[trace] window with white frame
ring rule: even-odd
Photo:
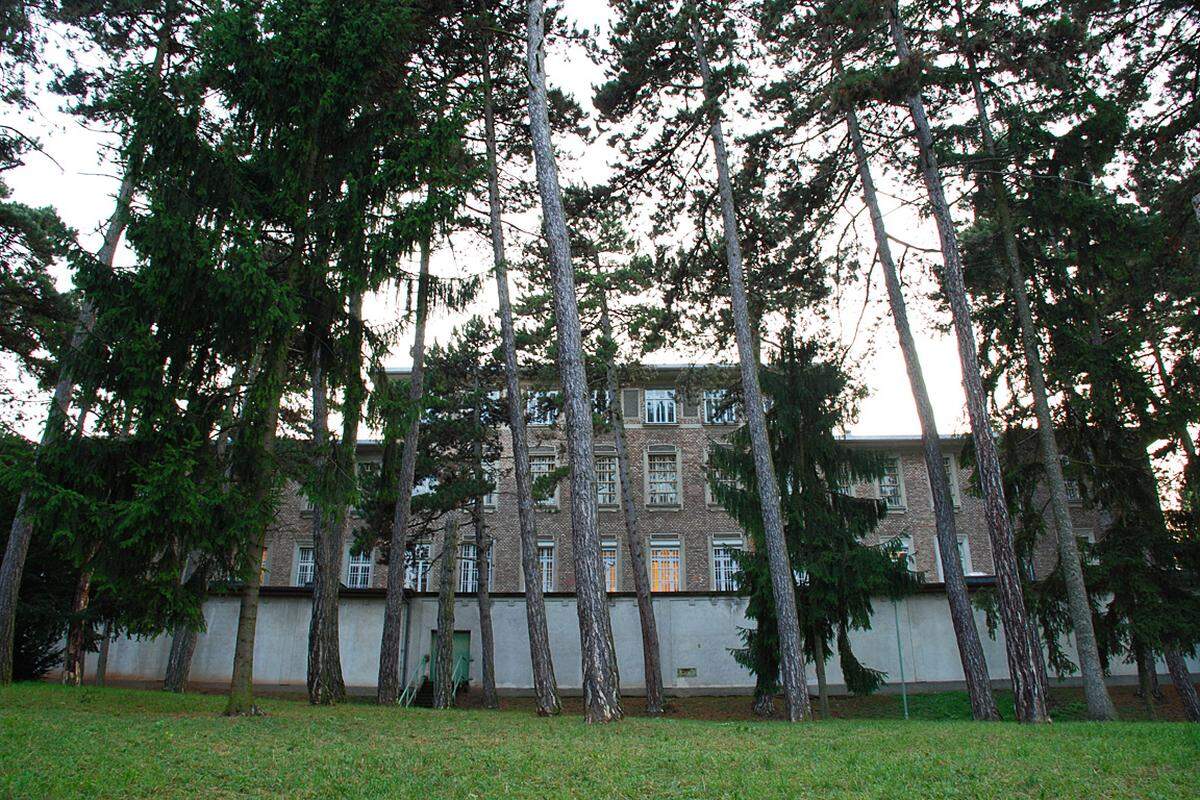
[[[650,550],[650,564],[651,590],[655,592],[676,592],[681,590],[681,548],[678,538],[668,537],[655,537],[651,539]]]
[[[678,450],[671,446],[651,446],[647,452],[646,473],[646,505],[651,506],[676,507],[680,505],[680,475]]]
[[[709,505],[719,505],[718,495],[714,491],[714,483],[717,488],[734,489],[739,485],[738,480],[728,472],[721,470],[710,464],[706,464],[706,478],[705,482],[706,500]]]
[[[555,579],[555,547],[553,542],[539,542],[537,549],[538,563],[543,592],[554,591]]]
[[[358,462],[356,468],[358,501],[354,510],[360,515],[365,514],[367,501],[379,488],[382,465],[379,461],[368,460]]]
[[[893,541],[894,551],[895,558],[905,564],[910,572],[915,572],[915,558],[912,537],[908,535],[897,536]]]
[[[957,536],[957,547],[960,564],[964,575],[971,575],[976,574],[972,571],[969,539],[964,534]],[[945,580],[940,550],[940,545],[935,537],[934,542],[935,564],[937,577],[940,582]]]
[[[886,506],[890,509],[904,509],[906,505],[900,459],[895,456],[890,456],[884,463],[882,473],[878,479],[877,485],[879,497],[885,501]]]
[[[299,546],[297,549],[296,572],[295,583],[298,586],[311,586],[315,578],[315,549],[311,546]]]
[[[606,592],[618,592],[619,576],[619,567],[618,563],[619,553],[618,544],[614,541],[601,541],[601,552],[605,581]]]
[[[491,484],[491,489],[483,496],[483,504],[486,509],[493,510],[497,508],[499,504],[499,470],[498,465],[494,462],[488,462],[483,465],[483,478]]]
[[[428,592],[430,587],[431,557],[431,547],[429,542],[418,542],[406,556],[405,585],[414,592]]]
[[[713,585],[714,591],[736,591],[739,587],[736,579],[737,565],[735,554],[743,549],[743,538],[739,536],[715,536],[712,541]]]
[[[557,391],[529,391],[526,396],[526,414],[529,425],[538,426],[551,426],[555,424],[558,416]]]
[[[957,508],[961,506],[961,499],[959,479],[957,459],[952,456],[943,456],[943,462],[950,488],[950,492],[953,506]],[[931,504],[932,502],[932,489],[933,483],[931,477],[930,481],[931,493]]]
[[[533,453],[529,456],[531,479],[535,486],[553,473],[557,467],[557,461],[555,453]],[[536,500],[536,506],[550,508],[557,506],[558,494],[557,484],[546,495]]]
[[[617,506],[619,497],[618,468],[617,456],[613,454],[597,453],[595,459],[597,504],[601,506]]]
[[[360,553],[351,548],[347,555],[347,566],[346,587],[351,588],[370,588],[371,578],[373,560],[371,552]]]
[[[732,400],[728,390],[720,389],[704,390],[703,399],[703,413],[702,420],[705,424],[716,425],[732,425],[738,423],[738,416],[736,404]]]
[[[647,389],[644,393],[644,421],[649,424],[673,424],[677,423],[676,404],[676,389]]]
[[[596,389],[592,391],[593,413],[606,417],[608,416],[613,395],[609,389]]]
[[[1071,479],[1064,479],[1064,485],[1068,502],[1075,504],[1082,504],[1082,498],[1080,486],[1077,480]]]
[[[1095,549],[1097,541],[1095,531],[1090,529],[1075,528],[1075,533],[1078,544],[1078,549],[1084,564],[1093,565],[1098,564],[1100,559]]]
[[[471,594],[478,592],[479,578],[477,558],[477,546],[473,543],[462,543],[459,548],[458,579],[458,585],[457,592]]]

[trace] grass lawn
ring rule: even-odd
[[[266,717],[230,719],[219,716],[224,698],[211,695],[174,695],[144,690],[23,684],[0,690],[0,798],[127,798],[525,797],[532,798],[601,797],[658,798],[662,797],[1161,798],[1200,798],[1200,726],[1175,723],[1060,723],[1038,728],[944,720],[836,720],[809,725],[632,718],[615,725],[588,728],[577,715],[543,720],[523,711],[384,709],[361,703],[318,709],[296,700],[265,700]],[[945,715],[954,700],[918,700]]]

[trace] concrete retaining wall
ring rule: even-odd
[[[716,694],[744,693],[753,689],[753,676],[735,662],[729,650],[741,646],[737,630],[750,624],[744,617],[746,599],[722,595],[655,596],[655,613],[661,640],[664,682],[673,691]],[[855,653],[865,665],[886,672],[890,686],[900,683],[902,654],[904,679],[911,684],[955,684],[964,680],[944,594],[918,594],[895,604],[877,599],[872,629],[851,634]],[[311,600],[307,595],[265,595],[260,600],[254,670],[256,684],[304,687]],[[376,683],[384,601],[381,596],[342,596],[340,634],[344,677],[348,688],[373,689]],[[498,688],[511,693],[527,691],[532,684],[523,596],[505,595],[493,600],[493,621],[496,641],[495,672]],[[239,602],[236,596],[217,596],[206,602],[204,610],[207,628],[199,637],[190,678],[194,683],[223,684],[230,678]],[[579,690],[582,685],[577,611],[572,596],[549,597],[546,606],[556,677],[563,691]],[[149,640],[118,639],[110,647],[108,675],[112,680],[161,681],[170,645],[169,636]],[[619,595],[609,599],[622,688],[635,692],[644,685],[640,629],[635,598]],[[437,598],[424,596],[411,599],[408,651],[408,675],[424,668],[436,624]],[[478,612],[474,598],[462,597],[456,603],[455,628],[471,632],[471,682],[480,680]],[[1002,640],[989,639],[981,612],[977,619],[992,679],[1007,679],[1008,673]],[[828,663],[828,680],[837,688],[843,681],[836,657]],[[1112,663],[1114,678],[1136,674],[1132,664]],[[96,655],[89,655],[88,675],[94,673]],[[809,665],[808,680],[815,685],[815,675]]]

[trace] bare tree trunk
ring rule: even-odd
[[[1028,636],[1028,619],[1004,496],[1000,463],[991,429],[981,377],[969,301],[966,293],[956,235],[933,145],[932,134],[921,95],[915,93],[906,98],[919,150],[919,164],[939,233],[944,262],[942,285],[951,309],[962,367],[962,377],[975,446],[996,575],[998,604],[1005,631],[1005,640],[1017,717],[1022,722],[1047,722],[1046,687],[1040,680]],[[898,8],[893,1],[888,8],[893,41],[900,61],[908,61],[912,56],[899,16]]]
[[[82,619],[87,610],[90,599],[91,581],[93,572],[89,557],[85,562],[78,577],[71,608],[72,617],[69,623],[63,660],[62,681],[64,685],[81,686],[84,675],[86,635],[91,626]]]
[[[328,385],[325,360],[329,343],[323,340],[325,330],[315,330],[313,334],[311,361],[313,467],[318,488],[313,504],[312,531],[314,559],[314,578],[312,588],[312,605],[308,641],[307,687],[310,704],[327,705],[345,700],[345,686],[341,667],[338,625],[338,607],[342,561],[342,525],[339,517],[345,513],[331,506],[332,493],[328,488],[338,479],[330,475],[337,467],[329,440],[328,423]]]
[[[1132,644],[1133,653],[1137,671],[1138,687],[1138,695],[1142,700],[1149,719],[1155,719],[1157,715],[1155,705],[1155,701],[1157,693],[1155,685],[1156,673],[1155,657],[1152,651],[1135,638]]]
[[[637,512],[630,478],[629,461],[622,411],[619,404],[620,388],[615,364],[611,359],[606,366],[606,383],[609,396],[608,413],[613,432],[617,461],[620,498],[638,607],[642,638],[647,712],[653,716],[664,712],[664,695],[659,642],[648,571],[643,544],[638,524]],[[613,333],[606,295],[601,292],[601,331],[606,339],[613,341]]]
[[[111,642],[112,638],[112,624],[111,620],[105,623],[103,630],[102,639],[99,648],[96,671],[95,681],[98,686],[106,686],[107,670]]]
[[[1061,563],[1089,720],[1112,720],[1118,717],[1105,684],[1078,545],[1069,509],[1065,483],[1036,329],[1030,305],[1007,194],[1002,180],[994,175],[989,180],[995,200],[995,208],[1007,258],[1012,296],[1017,309],[1022,346],[1037,423],[1041,461],[1047,477]],[[997,152],[983,90],[972,58],[968,57],[975,102],[985,150],[992,160],[996,160]],[[993,169],[1000,170],[1000,164],[994,164]]]
[[[454,703],[453,673],[455,668],[453,654],[455,595],[455,579],[459,541],[459,523],[455,512],[451,511],[446,525],[441,556],[439,583],[437,635],[435,658],[434,708],[443,709],[452,707]]]
[[[814,655],[814,662],[818,685],[818,694],[821,718],[827,720],[831,718],[830,700],[826,672],[826,651],[824,637],[814,632],[810,635],[810,641]]]
[[[565,407],[567,448],[570,462],[571,512],[576,598],[580,629],[585,718],[588,723],[615,721],[622,716],[608,605],[604,586],[598,527],[594,476],[592,404],[583,361],[582,337],[565,215],[551,141],[543,57],[543,0],[530,0],[528,7],[528,33],[527,60],[530,83],[529,94],[530,128],[551,269],[557,336],[557,360]]]
[[[411,501],[420,431],[420,409],[424,394],[423,381],[426,327],[429,301],[429,282],[430,242],[427,236],[421,243],[417,299],[409,394],[411,419],[403,444],[397,498],[390,540],[384,623],[381,644],[377,697],[378,704],[395,704],[400,695],[399,654],[402,629],[404,578],[404,555],[411,509]]]
[[[198,636],[196,631],[187,627],[179,627],[174,632],[164,679],[163,690],[179,693],[185,691]]]
[[[485,128],[487,152],[489,219],[497,290],[513,461],[529,643],[537,713],[542,716],[558,714],[561,709],[552,661],[542,587],[537,561],[537,546],[527,437],[521,395],[512,310],[509,291],[501,214],[501,200],[499,191],[494,110],[490,69],[490,33],[484,39],[483,77]]]
[[[497,709],[499,705],[495,681],[494,658],[494,634],[492,620],[490,591],[491,571],[491,540],[486,531],[484,507],[484,498],[481,493],[474,498],[472,512],[475,537],[476,571],[477,575],[476,598],[480,623],[481,673],[482,700],[484,708]],[[483,460],[483,442],[477,439],[474,445],[475,468],[477,477],[484,477]],[[473,422],[477,432],[481,425],[480,401],[478,396],[473,411]],[[475,385],[478,391],[478,380]]]
[[[979,721],[996,721],[1000,719],[960,560],[957,556],[958,550],[952,493],[932,405],[907,314],[906,305],[886,231],[855,110],[846,113],[850,138],[856,158],[865,201],[870,214],[878,255],[885,279],[894,322],[922,432],[922,448],[931,486],[936,531],[949,609],[974,718]]]
[[[805,668],[796,606],[794,577],[785,543],[779,491],[771,454],[750,319],[728,157],[722,129],[719,99],[705,50],[705,43],[694,9],[690,9],[693,43],[703,85],[718,176],[727,264],[730,278],[731,308],[735,329],[747,426],[750,436],[763,520],[765,540],[777,617],[782,669],[782,687],[787,704],[789,721],[811,720],[811,709],[806,687]]]
[[[1184,658],[1179,649],[1173,646],[1168,646],[1163,653],[1168,669],[1178,693],[1188,719],[1192,722],[1200,722],[1200,699]]]

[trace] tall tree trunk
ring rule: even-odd
[[[79,574],[72,602],[71,613],[63,659],[62,681],[64,685],[80,686],[83,682],[86,653],[86,638],[91,626],[84,618],[89,605],[93,570],[91,564],[91,555],[85,561]],[[93,548],[92,555],[96,552]]]
[[[496,709],[499,705],[495,681],[494,658],[494,636],[490,592],[491,570],[491,540],[486,530],[483,494],[475,495],[472,508],[477,574],[476,597],[480,628],[482,702],[485,708]],[[483,461],[483,442],[478,438],[474,444],[474,455],[476,475],[481,478],[485,476]],[[473,423],[477,433],[481,428],[480,400],[477,396],[473,412]]]
[[[849,110],[846,115],[850,138],[857,162],[865,202],[870,214],[878,256],[883,272],[893,318],[922,432],[922,449],[931,485],[936,531],[949,609],[974,719],[981,721],[998,721],[1000,717],[991,687],[988,670],[958,553],[957,535],[950,481],[946,469],[935,417],[906,310],[906,304],[889,243],[855,110]]]
[[[410,376],[409,397],[411,418],[403,444],[396,504],[390,540],[384,623],[381,644],[377,697],[378,704],[395,704],[400,695],[399,657],[402,623],[404,584],[404,555],[411,509],[411,502],[419,440],[421,413],[424,391],[423,383],[426,329],[429,299],[429,282],[430,242],[427,236],[420,244],[420,260],[413,346],[411,352],[413,364]]]
[[[620,387],[615,362],[611,358],[606,366],[606,385],[609,396],[608,413],[613,432],[617,461],[620,498],[638,607],[642,638],[647,712],[653,716],[664,712],[664,694],[659,641],[643,542],[638,525],[637,513],[630,476],[628,451],[620,401]],[[606,339],[613,341],[613,333],[606,295],[601,292],[601,331]]]
[[[723,134],[719,99],[705,50],[704,38],[694,9],[689,8],[694,49],[702,80],[718,176],[727,264],[730,281],[731,307],[735,330],[745,410],[759,492],[768,560],[778,624],[783,687],[789,721],[812,719],[807,691],[804,660],[796,606],[794,577],[785,541],[779,491],[771,454],[749,313],[742,259],[727,152]]]
[[[1007,262],[1013,299],[1017,309],[1022,347],[1037,423],[1040,454],[1050,490],[1050,498],[1066,592],[1087,709],[1088,718],[1095,720],[1114,720],[1117,714],[1106,687],[1078,545],[1070,513],[1065,483],[1036,329],[1030,305],[1006,189],[994,171],[988,181],[992,189]],[[972,58],[968,57],[975,102],[985,150],[993,163],[992,170],[999,170],[997,151],[981,83]]]
[[[328,428],[328,386],[326,360],[330,343],[323,340],[328,329],[316,325],[313,332],[310,370],[312,395],[312,438],[314,479],[317,486],[312,522],[314,569],[311,616],[308,639],[307,688],[310,704],[325,705],[341,702],[346,696],[341,666],[338,624],[338,603],[342,562],[342,527],[339,518],[344,514],[330,504],[340,504],[341,491],[329,491],[335,481],[340,482],[332,473],[337,472],[336,457],[331,451]]]
[[[179,693],[185,691],[199,633],[193,628],[186,626],[181,626],[176,628],[173,634],[163,685],[163,690]],[[202,580],[203,585],[207,588],[207,567],[201,567],[206,573]]]
[[[98,655],[95,680],[97,686],[105,686],[107,678],[107,669],[111,642],[113,634],[112,629],[113,627],[110,619],[104,626]]]
[[[0,568],[0,685],[11,684],[16,610],[25,561],[33,531],[33,522],[29,487],[24,487],[20,494]],[[67,354],[59,365],[59,373],[37,450],[39,455],[53,446],[65,430],[69,418],[72,395],[75,386],[73,358],[82,350],[96,323],[96,310],[86,295],[82,300]],[[136,177],[136,166],[131,163],[123,176],[117,192],[114,211],[107,224],[97,260],[108,271],[112,271],[118,246],[126,225]],[[170,20],[165,20],[160,29],[159,41],[151,68],[154,75],[161,73],[171,32]]]
[[[1200,700],[1195,685],[1189,673],[1185,659],[1179,649],[1174,646],[1167,646],[1164,652],[1164,656],[1168,669],[1183,705],[1188,720],[1192,722],[1200,722]]]
[[[977,458],[977,469],[982,489],[996,575],[998,604],[1005,631],[1005,641],[1017,717],[1022,722],[1047,722],[1046,687],[1040,680],[1028,636],[1028,619],[1004,496],[1001,467],[992,432],[983,389],[969,302],[965,288],[956,234],[933,145],[932,134],[921,95],[914,93],[906,98],[919,150],[919,164],[937,226],[944,260],[942,286],[951,309],[962,369],[962,376]],[[888,7],[892,37],[899,59],[907,62],[912,56],[900,19],[897,4],[893,1]]]
[[[814,662],[818,685],[818,694],[821,718],[827,720],[831,718],[830,702],[826,671],[826,650],[824,637],[815,631],[810,634],[811,648],[814,654]]]
[[[557,338],[557,360],[565,407],[567,448],[570,462],[571,512],[576,599],[580,630],[585,719],[590,723],[620,720],[622,713],[609,614],[604,584],[598,527],[594,476],[592,404],[584,367],[582,339],[566,221],[551,140],[544,68],[543,0],[528,1],[528,62],[530,127],[544,225],[553,277],[553,291]]]
[[[483,79],[485,130],[487,151],[489,223],[497,290],[515,482],[528,634],[537,713],[542,716],[557,714],[561,709],[552,661],[543,593],[537,559],[537,544],[527,437],[521,391],[503,236],[501,199],[499,190],[494,112],[490,64],[490,32],[484,36]]]
[[[459,546],[459,524],[456,512],[451,511],[446,525],[441,556],[438,603],[438,616],[435,658],[434,708],[443,709],[452,707],[454,703],[454,691],[453,674],[455,666],[453,655],[456,565]]]
[[[1137,671],[1138,689],[1137,695],[1141,698],[1149,719],[1155,719],[1157,715],[1155,705],[1156,693],[1156,667],[1154,653],[1135,636],[1132,642],[1133,654]]]

